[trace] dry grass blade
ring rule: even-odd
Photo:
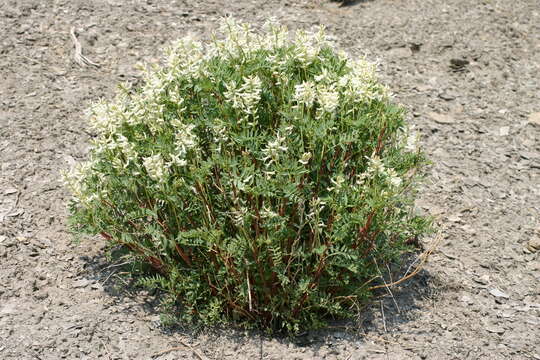
[[[399,284],[409,279],[419,273],[422,269],[424,265],[427,261],[429,257],[437,248],[440,244],[442,240],[442,233],[439,233],[435,239],[431,247],[419,255],[417,259],[418,264],[413,271],[407,274],[398,280],[390,283],[386,283],[370,287],[369,290],[373,290],[381,288],[388,288]]]
[[[185,346],[176,346],[178,347],[173,347],[162,351],[154,354],[150,357],[152,358],[156,358],[167,353],[178,350],[182,350],[186,348]]]
[[[91,65],[96,67],[100,67],[100,65],[92,61],[83,55],[82,54],[82,47],[76,36],[74,27],[72,27],[70,31],[70,34],[74,44],[75,48],[74,59],[77,64],[79,64],[79,66],[83,67],[87,65]]]
[[[150,357],[155,358],[165,354],[173,351],[180,350],[188,349],[200,360],[208,360],[207,358],[202,355],[194,348],[190,345],[181,340],[179,340],[179,342],[182,346],[173,347],[162,351],[155,354]]]

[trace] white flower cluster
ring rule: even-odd
[[[337,190],[338,190],[342,187],[345,182],[345,177],[344,179],[343,175],[338,175],[330,180],[332,185],[326,189],[331,192]]]
[[[197,136],[193,131],[196,125],[190,124],[183,124],[180,120],[176,120],[171,123],[175,128],[176,132],[175,137],[175,143],[177,152],[183,157],[187,152],[189,150],[195,147],[197,143]]]
[[[75,201],[84,205],[87,205],[98,198],[98,194],[96,193],[89,194],[85,181],[88,177],[93,175],[92,168],[95,164],[92,160],[91,161],[78,163],[69,170],[62,172],[62,179],[64,184],[70,191]]]
[[[321,107],[321,113],[319,116],[325,113],[333,113],[339,105],[339,93],[335,90],[335,86],[332,85],[328,86],[322,85],[318,85],[317,87],[318,101]]]
[[[322,200],[318,197],[313,197],[315,198],[310,199],[309,206],[310,212],[306,214],[308,219],[313,220],[317,222],[316,224],[317,228],[321,229],[325,227],[326,225],[321,221],[320,220],[320,215],[321,213],[324,209],[326,205],[326,202]]]
[[[226,38],[222,40],[215,39],[212,47],[206,49],[207,53],[224,58],[248,57],[252,54],[260,50],[272,50],[282,48],[289,44],[289,33],[287,28],[277,22],[275,18],[271,18],[265,22],[263,26],[264,34],[255,33],[252,29],[251,25],[238,22],[232,18],[226,18],[220,26],[220,32],[224,34]]]
[[[179,89],[178,86],[176,86],[169,90],[168,97],[171,102],[175,103],[178,107],[178,113],[180,114],[185,111],[185,107],[181,107],[184,103],[184,99],[182,97]]]
[[[308,32],[300,30],[296,33],[296,37],[295,41],[296,45],[296,59],[301,63],[306,66],[312,63],[318,56],[322,48],[330,45],[325,34],[324,27],[320,26],[317,32]]]
[[[335,85],[316,84],[310,81],[307,81],[295,86],[294,100],[297,102],[297,106],[302,105],[309,109],[316,101],[320,106],[317,117],[319,117],[326,113],[333,113],[339,105],[339,94],[336,90]]]
[[[376,64],[368,62],[364,57],[358,60],[353,62],[349,73],[340,78],[338,82],[338,86],[346,98],[356,103],[373,100],[381,100],[388,96],[387,89],[377,84],[376,72],[377,66]]]
[[[122,122],[123,109],[120,106],[118,102],[108,103],[103,100],[100,100],[89,109],[89,123],[91,128],[98,132],[98,135],[105,136],[116,133]]]
[[[191,46],[197,49],[193,55],[196,59],[213,57],[218,56],[225,59],[238,58],[248,58],[253,54],[260,50],[274,50],[284,48],[290,44],[289,38],[289,32],[286,26],[279,24],[275,18],[271,18],[263,25],[264,33],[260,34],[254,32],[249,24],[240,23],[232,18],[225,18],[220,27],[220,32],[225,35],[225,39],[219,40],[215,37],[213,44],[205,48],[204,52],[200,50],[200,46]],[[294,43],[294,52],[291,57],[303,65],[307,66],[317,59],[322,49],[326,46],[330,47],[332,45],[325,34],[324,27],[320,26],[316,31],[308,31],[300,30],[296,32]],[[275,59],[280,62],[284,59]]]
[[[334,83],[335,83],[336,79],[336,74],[332,73],[331,73],[325,68],[323,68],[320,74],[314,77],[315,81],[319,84],[323,84],[330,85]]]
[[[120,134],[119,136],[118,134],[118,139],[117,143],[126,159],[124,167],[127,167],[128,164],[132,162],[136,162],[138,157],[138,155],[134,144],[130,142],[129,141],[124,135]]]
[[[229,17],[224,20],[220,27],[220,32],[226,35],[226,40],[216,40],[214,43],[218,54],[227,58],[231,58],[249,55],[251,53],[261,48],[259,36],[252,32],[251,25],[244,23],[239,23],[234,19]]]
[[[156,154],[143,159],[143,164],[150,178],[158,182],[162,182],[165,181],[168,174],[168,167],[165,163],[161,155],[160,154]]]
[[[286,70],[288,61],[287,57],[284,57],[277,54],[269,55],[266,57],[267,65],[272,71],[272,76],[277,86],[283,86],[283,87],[287,86],[290,80],[290,74],[288,74]]]
[[[165,107],[165,105],[154,102],[148,102],[144,112],[145,122],[154,136],[156,134],[164,128],[165,122],[163,115]]]
[[[267,35],[261,42],[264,47],[269,50],[282,48],[287,45],[289,40],[289,34],[288,30],[286,26],[280,24],[276,17],[270,17],[263,25],[263,29]]]
[[[227,101],[232,104],[232,106],[247,115],[255,115],[257,111],[257,104],[259,103],[261,96],[262,84],[261,79],[257,76],[243,77],[243,83],[238,89],[236,84],[233,80],[230,84],[225,84],[227,90],[224,94]]]
[[[396,171],[392,168],[387,168],[386,175],[387,173],[387,179],[388,181],[392,186],[397,188],[397,187],[401,186],[402,182],[402,180],[398,175]]]
[[[171,80],[177,78],[197,78],[203,74],[203,68],[204,62],[208,59],[210,54],[205,55],[206,52],[201,42],[195,40],[189,36],[188,37],[178,40],[176,44],[166,50],[167,62],[169,71],[166,75],[167,78]],[[209,53],[213,52],[208,48]]]
[[[154,135],[161,130],[165,124],[163,115],[165,107],[161,100],[165,90],[165,86],[161,77],[159,74],[146,74],[146,81],[154,83],[150,86],[147,82],[140,94],[134,94],[130,95],[129,107],[124,107],[121,111],[117,112],[117,116],[119,125],[124,122],[131,126],[135,126],[141,124],[146,124]],[[110,106],[117,104],[122,100],[116,99]],[[117,125],[115,132],[119,129]]]
[[[227,129],[226,127],[220,119],[215,119],[213,124],[210,130],[215,143],[217,145],[216,149],[218,153],[221,152],[222,147],[228,140]]]
[[[307,108],[309,108],[314,104],[317,94],[316,88],[314,82],[308,81],[301,84],[295,85],[294,99],[299,105],[301,104]]]
[[[183,123],[180,119],[174,119],[171,123],[174,127],[176,132],[175,135],[175,154],[170,154],[172,164],[179,166],[183,166],[187,165],[187,161],[185,159],[187,152],[191,149],[195,148],[197,144],[197,136],[193,131],[195,127],[193,124],[187,124]]]
[[[281,152],[285,152],[289,149],[283,144],[287,137],[281,135],[278,133],[275,140],[268,142],[267,146],[262,150],[262,151],[265,156],[262,160],[265,161],[267,166],[268,166],[274,162],[278,161]]]
[[[310,159],[311,159],[312,155],[310,152],[304,152],[300,160],[299,161],[302,165],[306,165],[308,164]]]
[[[397,173],[395,169],[386,167],[378,155],[373,154],[371,157],[367,158],[369,162],[368,168],[366,172],[357,176],[357,184],[361,185],[366,179],[371,178],[375,176],[381,176],[385,178],[389,185],[395,188],[401,187],[402,180]]]

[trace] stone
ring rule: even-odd
[[[528,118],[528,122],[533,125],[540,126],[540,112],[534,112],[536,113],[531,113]]]
[[[427,115],[437,123],[440,124],[451,124],[455,123],[455,119],[449,115],[446,114],[442,114],[433,112],[429,112]]]
[[[505,331],[505,329],[499,326],[487,326],[486,329],[489,332],[499,334],[503,334]]]
[[[508,299],[509,297],[510,296],[500,290],[496,288],[494,288],[489,290],[490,294],[497,298],[504,298]]]
[[[540,231],[537,231],[529,241],[527,245],[528,250],[532,252],[535,252],[540,250]]]
[[[499,135],[501,136],[505,136],[509,135],[510,128],[509,127],[509,126],[504,126],[500,127],[499,131]]]
[[[440,98],[446,101],[450,101],[455,99],[456,97],[453,93],[445,91],[440,94],[439,95]]]
[[[91,281],[86,279],[82,279],[74,282],[72,286],[74,287],[72,288],[83,288],[87,286],[91,283]]]

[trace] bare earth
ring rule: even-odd
[[[0,359],[12,359],[268,359],[540,359],[540,252],[534,250],[540,241],[540,5],[539,0],[388,0],[358,1],[348,7],[324,0],[217,1],[99,0],[0,0],[0,335]],[[226,328],[197,330],[181,327],[163,328],[152,295],[123,284],[119,273],[126,270],[102,257],[103,241],[94,238],[75,245],[66,230],[68,194],[59,182],[59,171],[85,156],[89,137],[81,114],[91,101],[110,96],[119,81],[137,80],[139,73],[133,66],[142,61],[156,62],[164,44],[189,33],[207,39],[220,17],[228,14],[258,24],[273,15],[293,29],[323,24],[346,51],[381,61],[381,76],[396,94],[396,99],[410,109],[409,119],[423,135],[422,143],[433,162],[417,208],[436,216],[445,240],[420,275],[364,311],[355,328],[335,327],[289,339]],[[85,55],[102,67],[80,66],[74,62],[70,27],[75,27]]]

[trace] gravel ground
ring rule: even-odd
[[[0,0],[0,179],[0,359],[477,359],[540,359],[540,81],[540,8],[538,0],[394,0],[352,1],[346,6],[324,0],[217,1],[101,0]],[[324,24],[340,46],[352,54],[364,54],[381,62],[381,76],[409,111],[409,119],[423,135],[422,143],[433,162],[417,208],[436,217],[445,239],[421,274],[367,308],[354,328],[337,326],[290,340],[227,328],[195,331],[181,327],[169,328],[161,326],[154,296],[122,283],[122,267],[102,257],[103,243],[98,239],[75,244],[66,229],[68,195],[59,182],[59,172],[86,155],[88,138],[82,113],[91,101],[110,96],[119,81],[138,80],[139,74],[134,66],[139,62],[156,62],[163,45],[188,33],[206,39],[221,17],[230,14],[259,25],[271,14],[293,29]],[[79,66],[74,61],[70,28],[74,27],[84,54],[101,67]]]

